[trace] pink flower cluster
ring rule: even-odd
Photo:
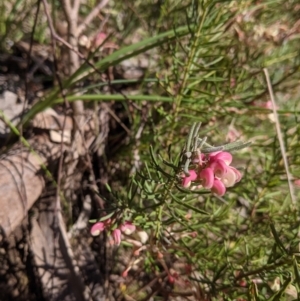
[[[189,176],[185,175],[182,180],[183,187],[189,187],[191,183],[200,184],[203,188],[208,189],[220,196],[224,195],[226,191],[226,187],[230,187],[241,180],[241,173],[235,168],[230,165],[232,161],[232,155],[227,152],[220,151],[215,153],[207,154],[208,155],[202,154],[196,159],[194,161],[197,165],[196,169],[189,170]]]
[[[126,221],[118,227],[111,231],[111,236],[113,243],[114,244],[118,246],[121,242],[121,234],[123,233],[127,235],[129,235],[133,233],[136,229],[135,225],[131,222],[130,221]],[[93,225],[91,229],[91,235],[96,236],[98,236],[101,232],[105,230],[105,229],[108,230],[112,227],[112,223],[111,219],[109,219],[102,222],[98,222]]]

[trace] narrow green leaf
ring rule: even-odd
[[[299,292],[300,286],[300,275],[299,270],[298,263],[294,255],[293,260],[293,266],[295,279],[296,281],[297,289]]]
[[[158,161],[157,163],[156,154],[155,156],[154,151],[152,145],[150,145],[149,150],[150,150],[150,154],[152,161],[155,165],[156,167],[159,166]]]
[[[205,211],[195,207],[184,202],[183,202],[176,197],[176,196],[171,193],[170,194],[171,196],[174,201],[179,204],[187,208],[188,209],[190,209],[198,213],[208,215],[210,214]]]
[[[282,243],[280,239],[273,223],[271,221],[270,225],[271,231],[275,240],[275,243],[276,241],[278,247],[286,254],[288,254],[288,252]]]
[[[110,213],[105,216],[101,217],[99,221],[103,221],[107,220],[115,214],[114,210],[113,212]]]

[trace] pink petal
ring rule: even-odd
[[[230,165],[232,161],[232,156],[229,152],[225,152],[221,151],[222,152],[215,153],[215,154],[210,156],[210,159],[212,162],[217,160],[221,160],[225,162],[227,164],[225,165]]]
[[[125,234],[128,235],[132,234],[135,230],[136,229],[135,225],[131,222],[129,221],[125,221],[125,223],[120,226],[121,231]]]
[[[112,231],[112,235],[114,240],[115,245],[118,245],[116,246],[120,245],[121,241],[121,233],[120,229],[116,229]]]
[[[199,173],[199,177],[202,181],[202,186],[207,189],[208,189],[212,188],[214,181],[214,174],[212,169],[210,168],[205,168]]]
[[[222,182],[218,179],[214,179],[214,181],[213,185],[211,189],[212,192],[218,194],[216,195],[223,196],[225,194],[226,190],[226,188]]]
[[[220,159],[215,159],[210,165],[210,167],[213,171],[216,177],[220,178],[224,176],[227,172],[228,170],[228,166],[224,161]]]
[[[226,174],[221,177],[221,181],[223,182],[226,187],[231,187],[235,184],[241,180],[241,173],[235,168],[231,166],[228,166],[228,170]]]
[[[182,186],[185,187],[189,187],[192,181],[195,181],[197,178],[197,172],[196,174],[195,170],[189,170],[190,175],[188,176],[184,176],[183,180],[182,181]]]
[[[235,184],[237,180],[237,176],[235,172],[231,169],[228,169],[228,172],[221,177],[221,180],[225,186],[226,187],[231,187]]]
[[[235,182],[234,184],[240,181],[242,177],[242,176],[239,170],[238,171],[235,167],[231,166],[228,166],[228,170],[229,170],[235,174]]]
[[[105,228],[105,224],[102,222],[97,222],[97,223],[93,225],[90,231],[92,236],[98,236]]]
[[[240,171],[235,168],[230,166],[230,169],[233,170],[236,175],[236,183],[240,181],[242,177],[241,173],[240,172]]]

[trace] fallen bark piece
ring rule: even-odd
[[[21,145],[17,145],[10,150],[7,154],[3,155],[0,159],[0,227],[1,231],[0,238],[0,242],[4,239],[2,238],[9,236],[20,223],[27,214],[28,211],[41,194],[45,184],[43,171],[41,165],[46,163],[49,160],[56,160],[60,151],[60,145],[51,142],[46,134],[28,141],[35,151],[33,152]]]

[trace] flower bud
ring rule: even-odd
[[[92,226],[92,227],[90,231],[92,236],[98,236],[105,228],[105,224],[102,222],[98,222],[96,223]]]
[[[205,168],[199,173],[199,177],[202,181],[202,186],[207,189],[208,189],[212,188],[214,181],[214,174],[212,169],[210,168]]]
[[[191,175],[187,176],[185,175],[182,181],[182,186],[187,188],[188,187],[191,185],[191,182],[196,180],[197,178],[198,177],[196,172],[194,171],[196,170],[189,170],[189,174]]]
[[[121,231],[125,234],[128,235],[132,234],[136,229],[135,225],[131,222],[129,221],[125,221],[125,223],[120,226]]]
[[[115,245],[119,246],[121,242],[121,233],[120,229],[116,229],[112,231],[112,235]]]
[[[226,190],[226,188],[224,184],[218,179],[214,179],[214,182],[212,187],[211,190],[213,192],[220,196],[223,196],[225,194]]]

